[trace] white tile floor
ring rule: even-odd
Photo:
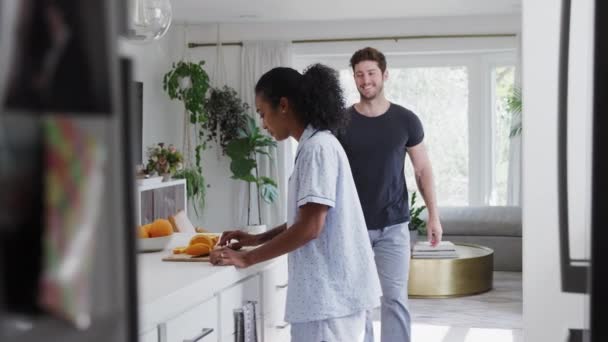
[[[446,299],[410,299],[409,303],[413,317],[412,332],[412,342],[523,342],[522,321],[522,283],[521,272],[494,272],[494,288],[490,291],[479,295]],[[375,338],[376,342],[380,342],[379,333],[380,323],[377,319],[374,323]],[[377,311],[375,317],[380,318]]]

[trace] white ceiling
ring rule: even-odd
[[[496,14],[508,14],[521,13],[521,0],[351,0],[171,0],[174,20],[181,23],[230,22],[274,21],[297,20],[339,20],[372,19],[415,17],[450,16]]]

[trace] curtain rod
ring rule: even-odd
[[[319,43],[351,42],[377,40],[391,40],[397,42],[400,40],[419,39],[463,38],[486,38],[509,37],[516,37],[516,33],[500,33],[498,34],[472,34],[450,35],[427,35],[405,36],[390,36],[370,37],[348,38],[320,39],[298,40],[292,40],[291,43],[294,44]],[[188,48],[207,47],[215,47],[217,43],[204,43],[188,42]],[[243,46],[242,40],[237,42],[222,42],[221,46]]]

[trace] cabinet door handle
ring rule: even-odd
[[[191,339],[186,339],[182,341],[184,342],[196,342],[201,340],[213,332],[213,329],[211,328],[203,328],[201,333],[193,338]]]
[[[286,283],[284,284],[275,286],[278,288],[276,289],[283,289],[288,287],[288,283]]]
[[[287,328],[290,324],[291,323],[285,322],[284,324],[276,325],[276,328],[279,329],[283,329]]]

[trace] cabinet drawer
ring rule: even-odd
[[[139,340],[141,342],[159,342],[158,333],[157,329],[154,329],[144,334],[140,335]]]
[[[218,301],[217,297],[213,297],[212,299],[208,300],[169,320],[164,325],[160,325],[161,342],[171,342],[194,341],[200,342],[217,341],[218,337]],[[214,329],[204,337],[200,338],[204,329],[207,333],[209,329]],[[166,340],[162,338],[166,336]]]
[[[292,327],[281,319],[277,320],[271,318],[265,317],[264,320],[264,342],[290,342],[291,338],[290,332]]]
[[[272,313],[276,314],[278,319],[282,320],[285,309],[287,288],[288,287],[287,262],[286,258],[283,258],[282,260],[263,272],[263,302],[262,309],[264,316]]]
[[[220,326],[220,333],[222,337],[221,342],[234,342],[234,332],[235,334],[234,311],[236,309],[241,309],[248,301],[252,301],[256,302],[256,318],[258,337],[259,339],[261,337],[260,332],[261,325],[260,320],[260,310],[259,306],[260,300],[260,276],[256,275],[225,290],[221,291],[219,295],[220,305],[220,315],[221,319]]]

